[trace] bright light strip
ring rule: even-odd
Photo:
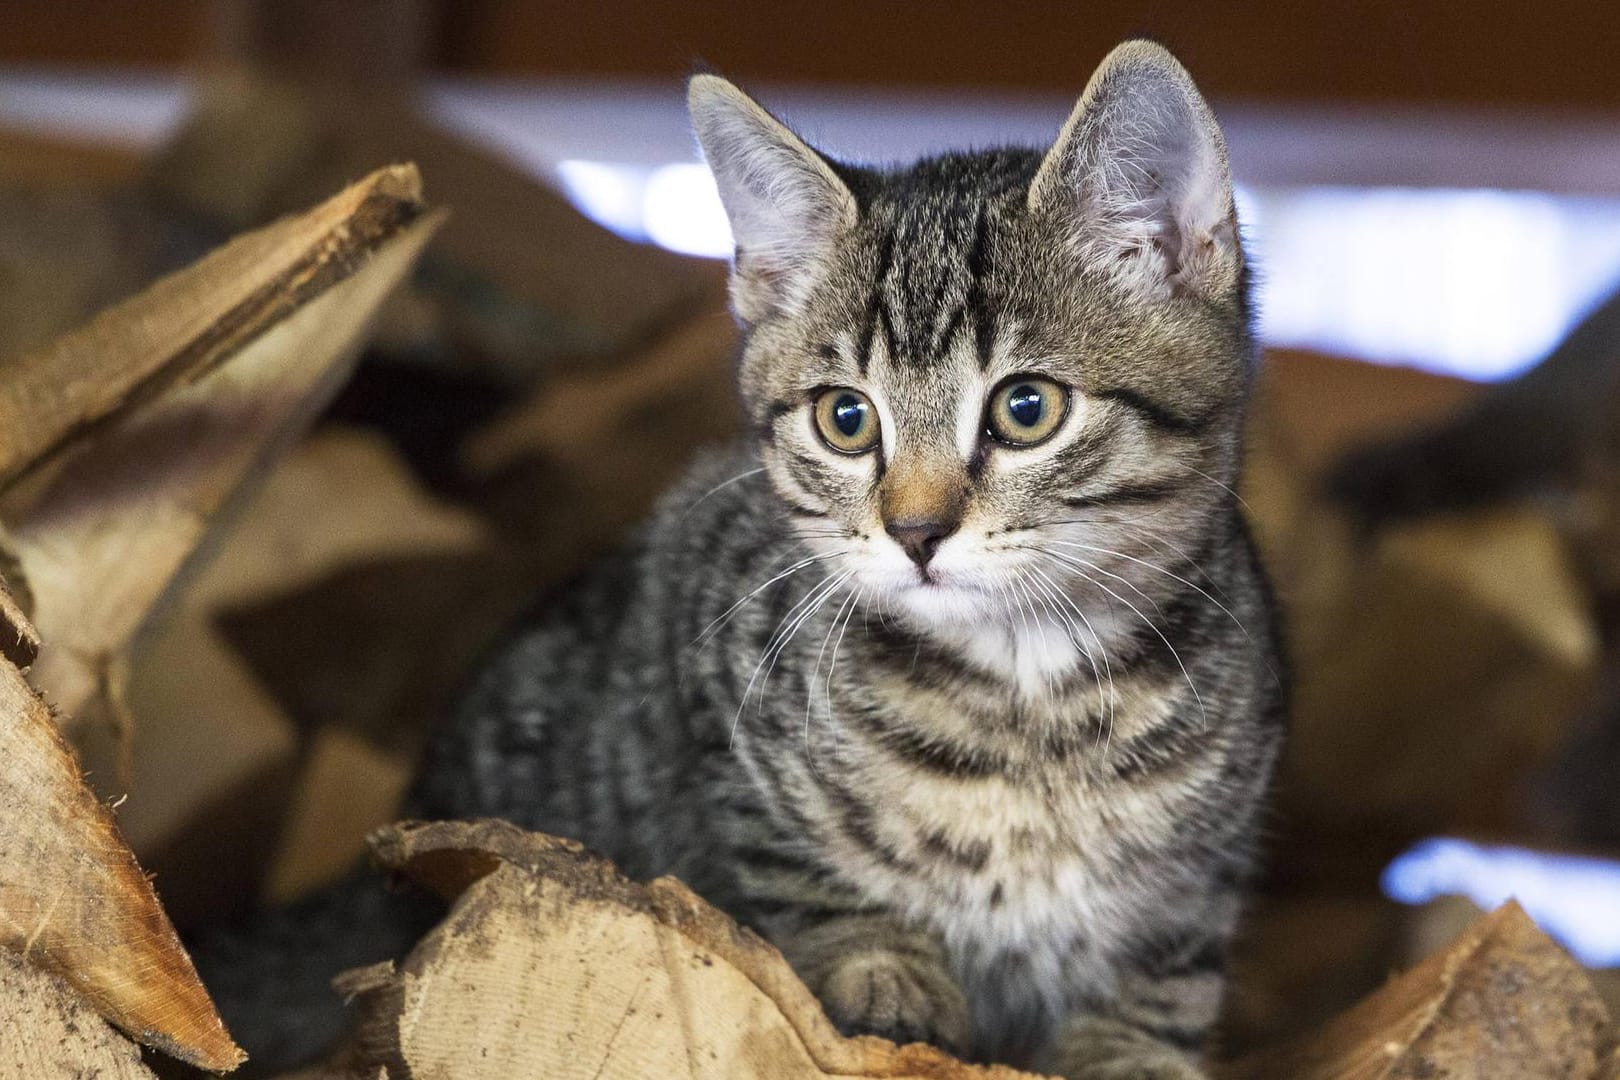
[[[644,198],[649,170],[628,166],[577,160],[565,160],[555,165],[556,177],[566,196],[582,214],[619,235],[638,240],[648,239]]]
[[[1261,223],[1250,230],[1257,242],[1262,336],[1268,344],[1309,348],[1487,380],[1511,377],[1540,359],[1620,277],[1620,200],[1557,197],[1542,193],[1460,189],[1308,188],[1255,193]]]
[[[642,201],[644,226],[649,237],[660,246],[686,254],[729,259],[733,249],[733,240],[712,174],[704,165],[693,163],[666,164],[653,170],[647,179]]]
[[[1435,838],[1419,843],[1394,860],[1382,875],[1381,888],[1391,898],[1407,904],[1421,904],[1445,895],[1464,895],[1487,911],[1515,898],[1538,925],[1588,967],[1620,967],[1620,862],[1592,857],[1549,854],[1514,847],[1481,845],[1454,838]]]
[[[1238,198],[1256,265],[1262,338],[1268,345],[1311,349],[1489,381],[1509,377],[1536,363],[1620,278],[1620,200],[1550,196],[1542,193],[1454,189],[1308,188],[1295,190],[1239,189]],[[561,182],[579,210],[622,235],[689,254],[721,258],[730,256],[731,238],[712,178],[700,164],[682,162],[650,167],[567,160],[557,168]]]

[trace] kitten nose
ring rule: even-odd
[[[937,550],[941,542],[956,529],[958,522],[940,519],[899,519],[885,522],[885,531],[899,543],[910,559],[921,569],[925,569]]]

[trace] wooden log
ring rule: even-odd
[[[355,1040],[323,1076],[430,1075],[456,1080],[515,1075],[616,1078],[655,1076],[886,1077],[1028,1080],[1029,1074],[961,1063],[930,1047],[840,1036],[776,950],[669,878],[634,885],[574,842],[523,831],[502,821],[388,825],[370,838],[377,861],[452,900],[450,914],[398,967],[389,962],[345,974],[339,988],[359,997],[360,1023]],[[1511,903],[1474,923],[1457,939],[1315,1034],[1214,1070],[1219,1080],[1476,1080],[1510,1076],[1524,1080],[1614,1080],[1614,1036],[1606,1009],[1581,968]]]
[[[0,485],[36,466],[71,435],[215,367],[314,296],[351,275],[368,256],[422,213],[420,182],[413,166],[383,169],[311,211],[241,237],[188,268],[166,278],[46,348],[8,362],[0,386]]]
[[[191,1064],[218,1071],[231,1069],[244,1058],[226,1031],[160,905],[152,887],[123,840],[111,814],[85,784],[48,708],[13,664],[0,659],[0,948],[15,950],[27,962],[60,976],[111,1022],[136,1039]],[[8,1012],[0,1008],[0,1028],[11,1025]],[[18,1071],[17,1076],[52,1075]]]
[[[121,665],[128,646],[207,535],[342,381],[382,300],[404,277],[442,217],[423,211],[416,171],[407,165],[381,171],[310,213],[240,239],[196,265],[159,283],[0,378],[0,472],[27,468],[30,474],[0,496],[0,509],[33,602],[32,616],[48,643],[32,676],[58,706],[76,715],[95,705],[121,716]],[[18,432],[5,427],[11,414],[28,419]]]
[[[1450,944],[1311,1036],[1293,1044],[1257,1054],[1224,1071],[1221,1080],[1402,1080],[1420,1078],[1547,1080],[1598,1077],[1600,1061],[1612,1039],[1607,1011],[1580,966],[1536,927],[1518,905],[1511,902],[1477,922]]]
[[[432,179],[435,197],[456,208],[415,283],[439,321],[447,361],[511,383],[525,384],[551,365],[586,359],[594,365],[636,347],[685,315],[717,305],[725,290],[722,266],[624,240],[580,216],[557,191],[501,154],[465,141],[419,113],[415,96],[386,83],[364,88],[227,68],[200,84],[193,113],[153,164],[148,185],[161,203],[228,229],[245,229],[299,204],[339,181],[396,160],[414,160]]]
[[[894,1080],[1033,1080],[1032,1074],[965,1064],[921,1043],[903,1047],[872,1037],[843,1038],[776,950],[670,878],[636,885],[573,842],[520,830],[502,821],[392,825],[372,836],[377,859],[455,900],[452,910],[397,969],[390,962],[347,974],[339,988],[361,997],[362,1027],[347,1067],[359,1075],[432,1076],[453,1080],[521,1076],[634,1080],[657,1076],[811,1078],[885,1077]]]
[[[58,1077],[94,1078],[98,1080],[154,1080],[153,1073],[141,1063],[139,1047],[107,1026],[69,985],[53,974],[33,966],[14,953],[0,949],[0,1075],[8,1080],[51,1080]]]
[[[323,769],[335,724],[389,749],[369,764],[402,761],[416,746],[419,732],[443,715],[446,694],[423,693],[449,680],[433,675],[435,655],[462,648],[469,614],[455,587],[487,559],[488,530],[480,520],[425,491],[386,439],[371,432],[326,423],[278,465],[229,531],[229,537],[142,636],[133,652],[128,703],[139,724],[130,799],[120,810],[120,824],[143,862],[160,876],[171,917],[183,928],[243,905],[269,881],[269,896],[280,899],[313,880],[311,873],[362,858],[365,834],[399,815],[373,785],[360,786],[375,797],[356,799],[337,769]],[[382,581],[369,608],[362,597],[326,594],[313,619],[255,618],[250,625],[287,674],[299,670],[306,696],[288,700],[283,686],[246,667],[227,631],[237,608],[267,604],[346,568],[368,568],[395,555],[423,563],[423,574]],[[396,666],[389,646],[401,633],[423,643]],[[242,854],[222,869],[216,855],[221,849]],[[367,764],[357,745],[340,759]],[[429,572],[466,563],[461,576]]]
[[[37,656],[40,645],[38,633],[23,611],[22,606],[9,590],[5,577],[0,574],[0,660],[8,661],[19,668],[27,668]]]

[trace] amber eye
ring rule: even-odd
[[[1005,382],[991,395],[986,423],[990,434],[1001,442],[1014,446],[1031,446],[1043,441],[1056,431],[1066,415],[1069,397],[1065,388],[1052,380],[1038,376],[1017,376]]]
[[[858,454],[870,450],[878,444],[880,433],[879,421],[872,403],[864,394],[850,388],[834,388],[822,392],[814,402],[814,414],[817,428],[824,441],[835,450],[848,454]]]

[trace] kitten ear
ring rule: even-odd
[[[1102,62],[1037,173],[1029,192],[1030,208],[1067,226],[1087,261],[1103,263],[1129,283],[1157,297],[1190,291],[1212,298],[1226,297],[1239,288],[1243,263],[1225,143],[1211,111],[1182,65],[1164,48],[1149,41],[1128,41],[1115,48]]]
[[[857,210],[853,194],[822,157],[733,84],[717,76],[702,73],[690,79],[687,101],[698,142],[714,175],[731,224],[736,246],[731,285],[733,307],[746,324],[800,301],[836,238],[855,223]]]

